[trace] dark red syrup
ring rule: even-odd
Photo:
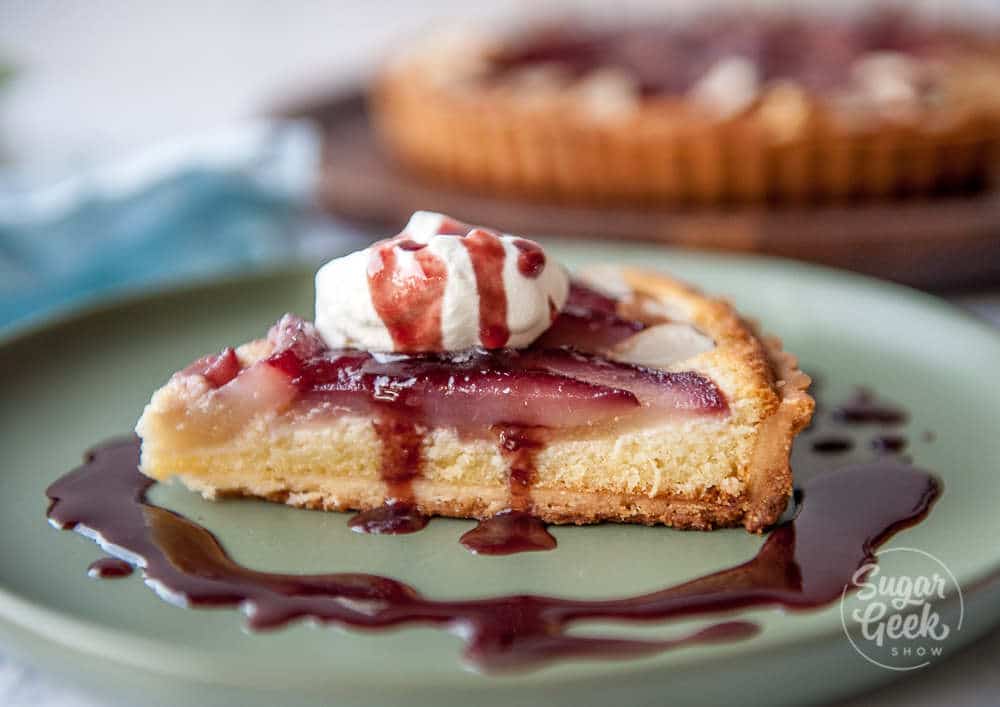
[[[396,349],[402,351],[430,351],[441,350],[441,307],[447,279],[447,270],[443,260],[426,249],[421,248],[413,249],[413,267],[403,268],[395,251],[396,241],[389,241],[375,248],[368,266],[368,284],[374,308],[390,333]]]
[[[411,423],[433,427],[452,427],[471,434],[481,434],[495,425],[508,423],[529,427],[566,428],[591,426],[614,420],[684,416],[714,416],[728,414],[728,403],[722,391],[709,378],[691,371],[669,372],[625,364],[567,349],[535,350],[498,350],[472,349],[454,354],[432,354],[402,358],[384,358],[366,352],[322,349],[304,359],[291,350],[282,350],[258,365],[271,366],[289,378],[298,389],[298,403],[309,409],[320,403],[365,414],[383,410],[400,411]]]
[[[908,440],[905,436],[897,434],[886,434],[875,437],[870,444],[875,451],[883,453],[896,454],[902,452],[908,445]]]
[[[902,408],[887,402],[879,400],[871,390],[860,386],[848,401],[835,408],[832,415],[836,421],[850,425],[871,424],[891,426],[904,424],[908,419],[908,413]]]
[[[657,653],[684,645],[749,638],[759,630],[754,623],[740,620],[712,623],[680,639],[668,641],[581,635],[567,631],[577,622],[593,619],[628,622],[704,617],[710,621],[718,614],[748,607],[781,606],[799,610],[836,601],[859,567],[875,561],[874,550],[893,534],[923,519],[940,492],[940,484],[931,474],[886,458],[818,475],[801,487],[797,517],[774,528],[755,557],[743,564],[646,594],[601,600],[578,600],[536,595],[516,595],[479,599],[440,601],[423,596],[413,587],[387,577],[364,574],[287,575],[257,571],[234,562],[207,529],[180,515],[146,502],[145,493],[154,482],[137,471],[139,441],[134,438],[109,443],[88,453],[86,463],[49,486],[49,518],[56,527],[84,532],[141,564],[145,578],[192,607],[245,606],[252,629],[272,629],[303,618],[367,629],[415,625],[449,628],[466,641],[465,658],[484,670],[535,668],[552,660],[583,657],[617,659]]]
[[[474,228],[461,240],[469,255],[475,276],[479,301],[479,317],[480,339],[486,349],[499,349],[506,345],[510,334],[507,324],[507,299],[503,276],[503,270],[506,254],[502,241],[497,234],[482,228]]]
[[[531,278],[537,278],[544,269],[546,262],[546,257],[543,250],[534,242],[523,239],[518,239],[513,242],[519,252],[517,264],[519,272],[526,277]]]
[[[853,441],[847,437],[825,437],[813,441],[811,446],[813,451],[820,454],[838,454],[850,451],[853,447]]]
[[[368,284],[376,312],[389,330],[396,352],[418,352],[441,350],[441,312],[447,276],[443,260],[426,250],[426,245],[416,241],[405,230],[397,236],[374,245],[368,268]],[[507,324],[507,296],[503,276],[506,252],[501,235],[489,229],[472,226],[444,216],[436,231],[437,235],[458,236],[468,253],[476,281],[478,297],[480,340],[486,349],[501,349],[507,344],[510,334]],[[540,246],[523,238],[513,242],[518,251],[517,268],[527,278],[537,278],[544,269],[547,260]],[[414,254],[415,266],[403,266],[393,250],[397,248]]]
[[[113,557],[105,557],[92,562],[88,567],[87,573],[91,577],[105,579],[126,577],[133,573],[133,566],[123,560]]]
[[[417,242],[407,238],[395,241],[395,245],[396,247],[406,251],[417,251],[425,248],[427,244]]]
[[[536,476],[534,458],[537,451],[544,447],[546,432],[542,429],[533,429],[509,425],[501,427],[498,431],[498,448],[509,464],[509,489],[510,503],[513,510],[522,511],[531,510],[531,488]]]
[[[549,532],[544,522],[527,511],[505,510],[478,523],[476,527],[461,536],[460,543],[475,554],[486,555],[507,555],[525,552],[554,550],[558,542]]]
[[[415,503],[412,483],[419,476],[423,441],[423,436],[412,423],[391,415],[385,415],[383,419],[378,420],[373,424],[381,442],[380,474],[386,488],[386,501],[379,507],[358,513],[348,523],[353,531],[375,534],[406,534],[422,530],[428,522],[428,517],[420,513]]]
[[[544,446],[545,430],[508,426],[498,429],[498,447],[508,462],[509,509],[480,521],[476,527],[463,535],[459,542],[473,553],[487,555],[505,555],[523,552],[551,550],[557,546],[557,541],[548,531],[544,522],[532,514],[533,507],[531,491],[536,475],[534,458],[536,452]]]
[[[645,329],[647,325],[644,321],[622,317],[618,311],[618,301],[575,281],[571,285],[567,301],[552,326],[535,342],[534,346],[543,349],[567,346],[579,348],[583,343],[585,350],[608,349]]]
[[[416,506],[410,503],[395,501],[386,501],[381,506],[365,511],[360,512],[350,519],[348,524],[351,529],[359,533],[396,535],[413,533],[423,529],[429,521],[428,517],[422,514]]]

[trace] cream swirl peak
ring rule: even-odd
[[[559,264],[550,261],[538,243],[482,227],[470,226],[442,214],[423,211],[415,212],[401,234],[325,264],[316,275],[316,328],[328,345],[376,351],[414,352],[455,351],[477,346],[489,348],[525,348],[547,330],[567,300],[570,277]]]

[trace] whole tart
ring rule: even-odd
[[[613,267],[573,279],[566,301],[542,336],[524,348],[473,348],[450,352],[383,353],[329,346],[311,322],[287,314],[261,339],[205,357],[172,376],[152,397],[136,427],[142,441],[141,472],[160,480],[176,477],[205,496],[247,495],[319,510],[369,510],[404,503],[425,515],[487,518],[513,509],[552,523],[592,523],[606,520],[701,529],[738,525],[756,533],[778,520],[791,494],[790,448],[795,435],[810,421],[814,403],[806,391],[810,381],[776,338],[762,336],[726,302],[712,299],[663,274]],[[384,258],[418,246],[404,233],[371,248],[372,257]],[[494,232],[474,228],[466,238],[500,238]],[[536,257],[532,272],[548,265]]]
[[[882,11],[856,18],[718,12],[682,23],[596,28],[581,23],[499,35],[456,33],[433,35],[391,59],[376,80],[371,95],[374,123],[388,151],[410,170],[438,181],[488,192],[589,202],[701,203],[835,200],[977,190],[988,184],[997,161],[1000,138],[1000,49],[994,32],[936,24],[903,11]]]

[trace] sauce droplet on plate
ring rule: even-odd
[[[879,400],[872,391],[866,388],[858,387],[851,399],[834,409],[833,416],[836,421],[850,425],[871,424],[889,426],[904,424],[908,419],[907,411],[899,407]]]
[[[838,454],[850,451],[853,447],[853,443],[851,439],[846,437],[827,437],[812,441],[812,451],[822,454]]]
[[[88,575],[94,578],[108,579],[111,578],[121,578],[131,575],[134,567],[126,562],[117,558],[109,557],[99,559],[91,563],[88,568]]]

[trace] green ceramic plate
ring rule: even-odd
[[[79,462],[82,451],[95,442],[130,430],[148,396],[171,372],[206,351],[257,336],[286,309],[311,315],[312,284],[309,272],[253,277],[146,296],[9,336],[0,348],[0,539],[0,621],[6,648],[44,667],[130,702],[383,705],[660,704],[670,701],[722,702],[829,700],[897,677],[859,658],[843,635],[838,606],[798,613],[769,610],[742,612],[764,628],[749,641],[688,648],[638,660],[568,662],[516,676],[483,676],[462,665],[458,638],[429,628],[367,633],[301,624],[265,634],[247,633],[241,615],[231,610],[184,610],[160,601],[137,577],[103,582],[87,578],[86,566],[101,553],[91,541],[46,525],[44,488]],[[1000,438],[994,429],[1000,416],[1000,338],[989,327],[928,296],[848,274],[775,260],[690,254],[658,249],[562,244],[558,254],[570,263],[626,261],[670,270],[714,292],[727,294],[801,356],[803,367],[823,378],[827,400],[845,397],[856,384],[869,384],[912,411],[911,450],[919,465],[938,471],[947,489],[928,520],[890,542],[931,552],[946,563],[965,590],[965,622],[945,646],[951,653],[1000,620],[1000,590],[991,578],[1000,570],[1000,513]],[[347,531],[345,514],[326,514],[249,501],[209,503],[177,487],[156,487],[152,500],[193,517],[216,533],[237,560],[258,568],[286,572],[360,571],[391,575],[439,598],[528,592],[580,597],[618,596],[652,590],[751,558],[763,540],[739,530],[699,533],[614,525],[556,529],[557,551],[495,558],[473,556],[455,542],[470,522],[436,519],[423,533],[396,537],[361,536]],[[690,625],[634,627],[642,635],[678,635]],[[904,552],[883,558],[885,566],[905,570]]]

